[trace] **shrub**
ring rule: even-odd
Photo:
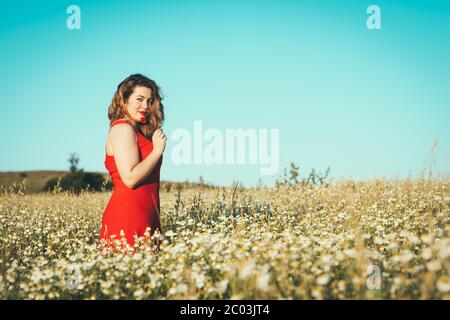
[[[75,194],[79,194],[82,190],[89,191],[102,191],[106,189],[112,188],[111,183],[106,180],[102,175],[98,173],[94,173],[84,172],[83,170],[79,170],[68,174],[61,178],[59,184],[61,191],[67,191],[71,192]],[[46,184],[43,191],[53,191],[58,184],[58,178],[51,178]]]

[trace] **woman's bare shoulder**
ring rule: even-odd
[[[110,132],[117,131],[134,131],[134,130],[133,126],[129,123],[125,122],[119,122],[119,123],[112,124],[114,125],[110,128]]]
[[[131,124],[123,122],[115,124],[111,128],[109,134],[112,140],[120,140],[124,139],[126,140],[131,138],[131,137],[135,138],[136,136],[135,130]]]

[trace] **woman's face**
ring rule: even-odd
[[[140,86],[136,86],[133,92],[130,96],[126,105],[127,110],[132,119],[136,122],[146,123],[147,117],[149,113],[149,108],[151,101],[151,97],[152,93],[150,88]]]

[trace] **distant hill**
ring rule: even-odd
[[[71,171],[33,170],[28,171],[14,171],[0,172],[0,188],[7,189],[15,184],[17,185],[21,184],[25,179],[26,187],[25,193],[33,193],[42,192],[47,182],[51,179],[57,177],[62,177]],[[203,182],[202,180],[199,182],[191,182],[187,181],[181,182],[161,181],[161,191],[164,192],[175,191],[179,185],[183,189],[193,187],[208,188],[219,188],[222,186],[217,186],[212,184]],[[110,178],[108,173],[100,172],[95,172],[104,176],[105,179],[109,180]]]
[[[7,189],[15,183],[17,185],[23,182],[24,178],[26,185],[26,193],[42,192],[45,185],[47,181],[55,177],[62,177],[70,172],[68,171],[53,171],[37,170],[35,171],[14,171],[0,172],[0,185]],[[104,173],[100,172],[106,179],[110,176],[106,173]]]

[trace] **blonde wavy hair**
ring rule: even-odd
[[[123,119],[131,124],[131,118],[127,111],[125,106],[135,87],[140,86],[146,87],[151,89],[152,95],[150,100],[149,115],[149,121],[144,124],[138,122],[138,128],[140,132],[150,140],[151,140],[153,134],[157,129],[161,127],[164,121],[164,107],[161,101],[164,99],[161,93],[161,88],[152,80],[141,74],[132,74],[121,82],[118,86],[108,110],[108,117],[110,121],[110,127],[113,122],[119,119]]]

